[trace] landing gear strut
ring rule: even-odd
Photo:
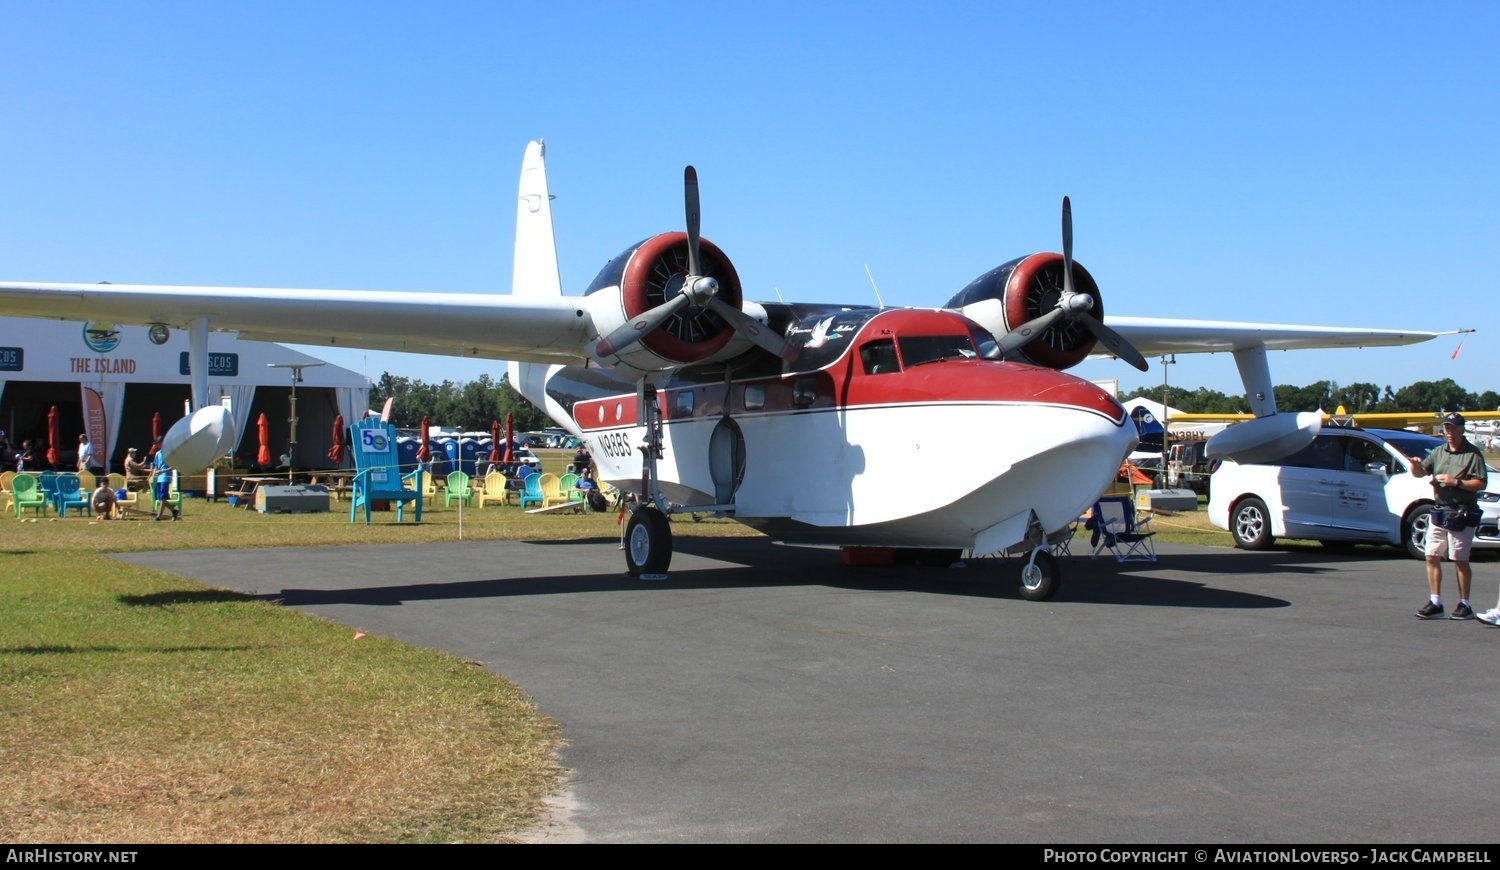
[[[660,492],[656,472],[656,463],[662,453],[662,422],[656,387],[643,381],[638,388],[638,418],[645,424],[646,434],[640,449],[643,454],[641,490],[640,497],[631,509],[622,540],[629,575],[656,580],[666,578],[673,551],[671,528],[667,516],[669,508]]]

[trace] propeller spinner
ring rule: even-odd
[[[1073,232],[1070,200],[1065,196],[1062,205],[1063,287],[1053,308],[1011,330],[1000,338],[990,356],[1005,359],[1035,339],[1039,335],[1061,319],[1079,322],[1111,353],[1141,371],[1148,371],[1148,366],[1143,356],[1120,335],[1091,314],[1096,303],[1093,295],[1075,291],[1073,277]]]
[[[684,192],[688,253],[688,274],[683,276],[676,295],[616,328],[595,345],[595,355],[601,358],[613,356],[640,341],[685,308],[707,309],[712,311],[732,327],[736,333],[778,357],[788,360],[795,358],[796,350],[785,339],[739,309],[718,298],[719,282],[712,277],[704,274],[700,251],[700,232],[701,216],[698,180],[695,168],[689,165],[684,171]]]

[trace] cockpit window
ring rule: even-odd
[[[894,343],[891,339],[882,339],[869,342],[861,346],[860,353],[864,373],[868,375],[894,373],[900,371]]]
[[[970,359],[978,356],[971,337],[967,334],[953,335],[899,337],[902,362],[908,367],[934,361],[949,359]]]

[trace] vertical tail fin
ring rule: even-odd
[[[537,139],[527,145],[520,176],[513,267],[512,293],[517,296],[562,296],[553,229],[550,198],[545,169],[545,143]]]
[[[562,295],[552,220],[551,203],[545,168],[545,143],[541,139],[528,143],[523,160],[519,183],[513,265],[512,294],[519,297],[557,297]],[[511,385],[530,401],[556,417],[546,400],[544,387],[549,366],[512,361],[507,365]]]

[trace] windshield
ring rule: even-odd
[[[971,338],[968,334],[953,335],[900,337],[898,339],[903,365],[908,367],[939,360],[976,358],[978,354]]]

